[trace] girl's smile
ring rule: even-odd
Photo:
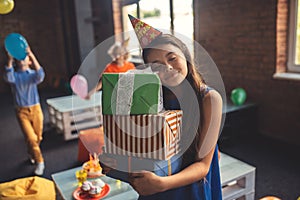
[[[161,44],[163,45],[158,45],[156,48],[151,51],[147,57],[148,63],[152,63],[152,70],[158,72],[158,74],[163,84],[167,86],[176,86],[180,84],[185,78],[187,75],[187,62],[185,58],[180,49],[170,44]]]

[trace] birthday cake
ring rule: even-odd
[[[82,167],[84,171],[85,170],[87,172],[87,176],[90,177],[97,177],[102,175],[102,169],[100,165],[98,157],[96,155],[92,156],[90,154],[90,160],[84,163]]]

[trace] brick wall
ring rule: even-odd
[[[277,0],[254,0],[250,1],[230,0],[195,0],[196,27],[195,38],[206,49],[218,66],[223,78],[228,96],[234,87],[243,87],[247,91],[248,99],[259,104],[259,128],[262,133],[291,142],[299,142],[300,136],[299,132],[300,126],[298,119],[300,119],[300,92],[300,82],[284,80],[274,80],[272,77],[276,70],[276,63],[285,63],[285,60],[277,60],[276,39],[277,21]],[[18,32],[25,36],[39,60],[45,69],[47,78],[41,87],[53,87],[53,80],[60,76],[67,80],[79,67],[78,58],[78,49],[74,24],[73,0],[67,0],[62,1],[56,0],[49,1],[43,0],[38,1],[30,0],[15,0],[15,6],[14,11],[6,15],[0,15],[0,24],[1,28],[0,37],[1,41],[0,58],[0,65],[4,66],[6,59],[3,42],[6,35],[12,32]],[[112,24],[112,12],[106,9],[112,9],[112,3],[102,4],[108,7],[95,8],[100,4],[94,1],[94,11],[99,11],[100,19],[108,19],[106,24],[94,23],[98,27],[96,34],[96,43],[100,42],[113,34],[114,28]],[[0,78],[0,92],[8,92],[10,87]],[[282,2],[284,7],[288,0],[279,0],[278,3]],[[0,72],[3,75],[3,67],[1,67]],[[281,38],[284,42],[284,33]],[[286,53],[285,49],[280,53]]]
[[[27,40],[39,61],[44,68],[46,73],[45,81],[39,86],[43,88],[64,86],[61,83],[68,83],[70,79],[78,70],[81,64],[80,60],[78,39],[77,34],[75,6],[73,0],[53,0],[49,1],[43,0],[15,0],[15,6],[12,12],[5,15],[0,15],[0,25],[1,29],[0,36],[0,74],[3,74],[4,66],[6,62],[6,58],[3,41],[7,34],[14,32],[22,34]],[[111,1],[104,1],[92,0],[92,10],[95,21],[93,22],[95,34],[94,40],[96,45],[108,38],[112,36],[114,32],[112,10],[112,5]],[[4,82],[0,77],[0,93],[9,92],[10,90],[9,85]]]
[[[66,61],[64,57],[65,52],[63,38],[60,5],[59,0],[48,1],[42,0],[43,1],[26,0],[24,1],[15,1],[15,6],[12,12],[8,14],[0,16],[0,24],[1,30],[0,34],[1,46],[0,58],[1,72],[3,72],[3,67],[6,62],[6,58],[3,41],[7,34],[14,32],[22,34],[27,40],[33,51],[40,62],[40,63],[45,69],[47,76],[42,86],[48,85],[59,75],[65,76],[67,72]],[[8,84],[4,83],[2,77],[0,80],[0,92],[8,91],[9,89]]]
[[[122,1],[120,0],[113,0],[113,12],[114,22],[114,26],[116,38],[117,41],[121,41],[124,39],[120,36],[122,36],[123,29],[122,18]]]
[[[247,92],[248,100],[253,101],[259,104],[259,130],[264,134],[290,142],[299,143],[300,137],[299,131],[300,125],[298,121],[300,118],[300,93],[298,92],[300,88],[300,82],[284,80],[275,80],[272,77],[276,70],[276,63],[281,62],[285,64],[286,60],[277,60],[276,43],[276,32],[277,28],[285,28],[276,26],[277,18],[277,0],[254,0],[250,1],[230,0],[196,0],[195,13],[198,13],[196,20],[195,38],[209,53],[219,68],[223,78],[228,97],[232,89],[236,87],[243,87]],[[283,41],[285,36],[283,32],[281,38]],[[281,2],[286,3],[286,0],[281,0]],[[281,53],[286,53],[285,49]]]
[[[289,12],[288,11],[289,6],[287,0],[278,0],[277,7],[277,21],[276,26],[277,24],[276,31],[277,34],[276,39],[277,39],[276,46],[277,53],[276,56],[276,66],[277,64],[276,70],[278,73],[282,72],[286,72],[287,55],[288,43],[287,39],[288,35],[288,22],[289,18],[288,16]]]

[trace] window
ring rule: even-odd
[[[300,72],[300,10],[299,1],[297,0],[291,0],[290,8],[290,12],[289,31],[289,40],[288,63],[287,67],[289,72]]]
[[[123,31],[126,32],[132,30],[132,26],[126,14],[130,14],[138,18],[152,26],[166,33],[166,32],[174,34],[180,34],[188,38],[192,41],[194,32],[193,19],[193,0],[184,0],[186,1],[178,0],[140,0],[128,5],[124,5],[122,9],[123,17]],[[140,56],[139,46],[134,47],[129,48],[135,50],[130,53],[134,56]],[[125,38],[129,36],[131,39],[131,44],[137,45],[135,35],[124,35]]]
[[[277,15],[276,24],[277,22],[276,31],[276,70],[273,76],[276,79],[293,80],[300,81],[300,13],[299,8],[300,4],[300,0],[289,0],[291,1],[283,0],[277,0]]]

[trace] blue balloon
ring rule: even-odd
[[[12,33],[8,35],[7,35],[4,41],[4,44],[5,48],[11,56],[18,60],[23,60],[26,58],[27,54],[26,49],[28,46],[28,44],[25,38],[21,35],[17,33]]]

